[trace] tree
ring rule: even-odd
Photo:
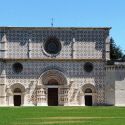
[[[116,44],[113,38],[111,38],[110,43],[110,56],[111,60],[119,59],[123,57],[124,55],[120,47],[116,45]]]

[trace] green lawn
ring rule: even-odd
[[[125,107],[12,107],[2,108],[1,106],[0,111],[0,125],[125,125]]]

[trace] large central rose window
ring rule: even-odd
[[[48,38],[44,45],[44,47],[45,51],[49,54],[58,54],[60,52],[61,48],[61,44],[59,40],[60,39],[58,39],[55,37],[52,37]]]

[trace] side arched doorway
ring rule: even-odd
[[[25,88],[22,84],[18,83],[14,84],[13,83],[10,87],[11,95],[10,93],[9,100],[9,105],[17,106],[21,106],[24,105],[24,98]]]
[[[15,88],[14,90],[14,94],[13,98],[14,102],[14,106],[21,106],[21,89],[19,88]]]
[[[93,99],[92,96],[92,90],[89,88],[88,87],[85,91],[85,106],[92,106]]]
[[[83,99],[82,100],[83,102],[81,103],[85,106],[91,106],[96,105],[97,100],[96,97],[97,99],[96,94],[96,89],[94,85],[90,84],[85,84],[82,88],[83,95],[82,96]]]

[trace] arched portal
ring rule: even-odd
[[[57,70],[52,69],[54,70],[49,70],[43,73],[40,78],[40,84],[41,84],[45,87],[47,95],[46,94],[47,105],[49,106],[53,106],[64,105],[65,101],[64,103],[64,95],[60,94],[65,90],[65,84],[66,86],[67,82],[66,78],[63,73]],[[67,97],[68,99],[68,96]]]
[[[88,106],[92,106],[92,90],[89,88],[88,87],[85,91],[85,105]]]
[[[65,76],[62,72],[58,70],[52,69],[53,70],[48,70],[43,73],[40,77],[39,80],[40,78],[40,84],[47,85],[48,85],[48,84],[50,81],[52,85],[53,82],[54,84],[54,80],[57,80],[55,82],[59,82],[58,83],[58,85],[63,85],[67,84],[67,80]]]
[[[25,87],[22,85],[18,83],[11,85],[10,88],[13,94],[13,105],[16,106],[20,106],[24,104],[24,97]]]
[[[14,106],[20,106],[21,104],[21,89],[19,88],[15,88],[14,91],[14,97],[13,95],[14,101]]]
[[[83,101],[84,99],[84,104],[85,106],[89,106],[96,105],[96,90],[94,85],[90,84],[85,84],[82,88],[82,90],[84,94],[83,99],[84,97]]]

